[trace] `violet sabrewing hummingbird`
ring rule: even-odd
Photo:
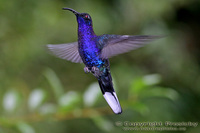
[[[110,69],[109,58],[114,56],[120,54],[136,49],[143,46],[149,42],[154,40],[160,38],[160,36],[154,36],[144,35],[140,36],[126,35],[114,35],[104,34],[99,36],[95,34],[93,30],[93,26],[91,16],[87,13],[80,13],[70,8],[63,8],[63,10],[68,10],[74,13],[76,17],[78,24],[78,42],[74,42],[65,44],[52,45],[50,44],[46,46],[52,53],[60,58],[76,63],[84,63],[85,65],[84,71],[87,73],[91,73],[97,78],[100,88],[105,99],[115,114],[122,114],[122,109],[114,89],[113,86],[111,74]]]

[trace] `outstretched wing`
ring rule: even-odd
[[[52,53],[53,54],[58,57],[72,62],[77,63],[82,63],[82,60],[79,54],[78,49],[78,42],[74,42],[72,43],[64,44],[60,44],[56,45],[48,44],[47,47]]]
[[[104,34],[106,35],[99,36],[98,43],[99,41],[99,46],[102,50],[101,51],[101,57],[105,59],[105,58],[109,58],[116,55],[128,52],[135,49],[142,47],[148,43],[154,40],[161,38],[163,36],[155,36],[143,35],[139,36],[121,35],[110,35]]]

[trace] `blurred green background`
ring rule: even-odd
[[[123,127],[119,122],[163,122],[167,121],[178,122],[199,122],[200,118],[200,27],[200,2],[196,0],[105,0],[25,0],[0,0],[0,99],[0,133],[64,133],[68,132],[79,133],[97,132],[118,133],[124,132]],[[55,57],[49,54],[45,48],[45,44],[55,44],[73,42],[77,40],[77,24],[75,16],[71,12],[61,10],[62,7],[69,7],[81,12],[87,12],[92,16],[94,28],[97,35],[106,34],[149,35],[166,35],[166,37],[137,50],[110,59],[111,70],[114,81],[114,86],[116,90],[123,109],[123,114],[115,116],[102,96],[96,80],[91,74],[85,74],[83,70],[84,65],[72,63]],[[200,126],[195,127],[189,127],[183,132],[192,133],[200,132]]]

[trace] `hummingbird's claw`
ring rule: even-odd
[[[89,67],[84,67],[84,72],[86,73],[90,73],[91,71],[87,68]]]
[[[93,66],[91,71],[94,72],[99,71],[99,68],[94,66]]]
[[[100,73],[99,68],[94,66],[91,68],[92,75],[93,74],[97,79],[99,77]]]

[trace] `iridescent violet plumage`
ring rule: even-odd
[[[100,55],[99,57],[101,51],[100,50],[96,44],[96,42],[95,40],[97,37],[94,32],[93,29],[92,24],[92,20],[90,19],[86,20],[83,18],[77,15],[78,29],[78,42],[79,46],[78,47],[80,55],[85,65],[90,69],[94,66],[98,67],[100,68],[103,64],[104,62],[101,58],[100,60]],[[89,16],[88,14],[84,14],[84,15],[88,15]]]
[[[78,24],[78,42],[68,43],[70,44],[50,45],[52,44],[47,45],[48,49],[54,54],[59,57],[76,63],[84,63],[85,65],[84,71],[87,73],[89,72],[93,74],[97,78],[102,92],[105,99],[115,114],[121,114],[122,110],[118,99],[113,87],[111,74],[110,71],[110,66],[108,58],[110,58],[116,55],[124,53],[138,48],[144,46],[148,42],[160,38],[160,36],[141,36],[119,35],[110,35],[106,34],[99,36],[96,35],[93,30],[92,20],[89,14],[85,13],[80,13],[70,8],[63,8],[64,10],[68,10],[72,12],[76,15]]]

